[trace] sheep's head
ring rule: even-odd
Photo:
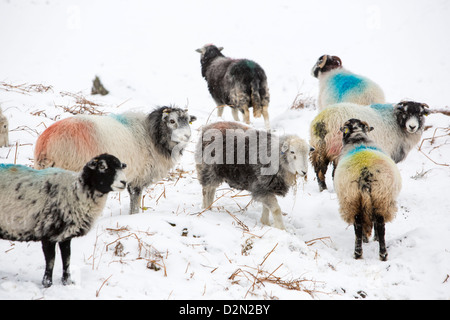
[[[201,58],[204,59],[204,58],[209,59],[213,58],[217,56],[222,56],[224,55],[220,52],[225,48],[221,47],[218,47],[212,44],[207,44],[202,47],[203,48],[196,49],[196,52],[198,52],[201,54]]]
[[[190,124],[197,119],[196,117],[189,114],[187,109],[182,109],[171,107],[165,107],[162,111],[162,121],[165,126],[169,129],[170,133],[171,141],[175,143],[187,143],[191,136],[191,131]]]
[[[314,151],[314,148],[309,145],[306,141],[296,136],[291,136],[286,138],[283,142],[281,146],[281,155],[283,159],[288,171],[293,174],[297,174],[302,177],[307,175],[308,167],[308,156],[311,151]]]
[[[343,126],[339,129],[343,134],[343,144],[352,143],[360,143],[367,142],[368,138],[367,134],[375,128],[369,126],[367,122],[352,118],[345,122]]]
[[[126,187],[126,177],[123,171],[126,167],[126,164],[120,162],[120,160],[114,156],[105,153],[94,158],[87,163],[83,169],[82,174],[82,179],[86,187],[93,192],[94,191],[98,191],[105,194],[111,191],[123,191]]]
[[[0,133],[7,133],[8,131],[8,121],[6,117],[5,115],[4,117],[4,115],[0,113]]]
[[[411,134],[415,133],[419,130],[423,129],[424,123],[425,121],[424,116],[427,116],[429,114],[428,105],[423,103],[420,103],[412,101],[403,101],[395,105],[395,111],[397,122],[402,129],[407,132]]]
[[[329,71],[337,68],[341,68],[342,66],[342,62],[340,58],[336,56],[324,55],[322,55],[318,60],[312,69],[312,72],[311,72],[314,77],[318,78],[320,72],[321,73],[327,72]]]

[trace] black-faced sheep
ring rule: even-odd
[[[263,114],[266,129],[270,129],[268,110],[270,98],[266,75],[264,71],[256,62],[245,59],[233,59],[226,57],[221,53],[223,47],[219,48],[213,45],[206,45],[196,51],[201,53],[201,66],[202,76],[206,79],[209,91],[217,106],[218,110],[218,116],[222,117],[224,106],[227,105],[231,107],[234,120],[239,121],[238,111],[243,112],[245,123],[250,124],[249,108],[253,106],[253,114],[255,118],[259,118]]]
[[[375,239],[379,241],[379,256],[384,262],[387,258],[385,239],[385,223],[393,219],[397,210],[396,199],[401,189],[401,178],[398,168],[392,159],[377,147],[366,134],[374,129],[365,122],[355,119],[349,119],[341,129],[343,133],[343,142],[344,146],[334,175],[334,184],[340,207],[340,214],[344,221],[354,225],[355,235],[355,244],[354,257],[357,259],[362,257],[362,240],[369,238],[373,225],[375,232]]]
[[[130,194],[130,214],[139,212],[141,195],[145,187],[165,177],[170,169],[176,164],[189,140],[191,135],[190,123],[195,120],[196,116],[190,116],[186,110],[172,107],[161,107],[149,114],[129,112],[117,115],[102,116],[88,115],[79,115],[56,122],[44,131],[38,138],[35,149],[35,168],[40,169],[50,167],[58,167],[74,171],[80,170],[85,162],[95,154],[106,153],[113,154],[129,165],[125,171],[128,179],[128,190]]]
[[[367,78],[353,73],[342,67],[342,61],[338,56],[323,55],[317,61],[312,70],[312,75],[319,79],[319,86],[318,107],[319,111],[330,105],[343,102],[355,103],[361,105],[367,105],[381,103],[385,103],[384,93],[378,84]]]
[[[102,154],[88,162],[79,173],[56,168],[37,170],[21,165],[0,164],[0,238],[15,241],[41,241],[46,262],[46,266],[42,284],[46,287],[51,286],[55,254],[55,247],[57,242],[61,250],[63,269],[62,284],[71,284],[69,268],[70,260],[70,243],[72,238],[84,235],[89,231],[95,220],[102,214],[109,191],[120,191],[126,189],[126,179],[123,170],[126,166],[115,157],[107,154]]]
[[[225,181],[232,188],[250,191],[254,200],[262,202],[263,208],[261,222],[269,226],[269,211],[271,211],[274,219],[274,226],[281,229],[285,229],[280,208],[277,201],[276,196],[285,196],[291,187],[296,181],[296,176],[306,176],[308,168],[308,162],[307,158],[311,147],[302,139],[294,135],[288,135],[277,137],[267,132],[255,130],[243,125],[233,122],[217,122],[204,127],[196,149],[196,158],[198,178],[203,190],[203,208],[208,208],[213,204],[216,188]]]
[[[319,113],[312,122],[310,128],[310,144],[316,149],[311,155],[311,161],[316,173],[319,186],[321,191],[327,188],[325,181],[325,176],[328,165],[331,161],[336,167],[336,162],[342,148],[342,133],[340,129],[347,120],[353,118],[370,123],[376,129],[368,133],[369,137],[388,155],[397,163],[405,159],[410,150],[420,141],[424,126],[424,118],[428,113],[428,107],[426,104],[409,101],[404,101],[397,104],[378,104],[367,106],[362,106],[350,103],[343,103],[330,106]]]
[[[0,147],[7,147],[9,144],[9,126],[7,117],[4,115],[3,114],[1,108],[0,109]]]

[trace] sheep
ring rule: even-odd
[[[56,242],[61,250],[63,269],[62,284],[66,285],[72,283],[69,270],[70,258],[70,243],[72,238],[85,235],[91,228],[96,219],[100,216],[104,208],[108,192],[113,191],[123,191],[126,187],[126,179],[123,169],[127,166],[114,156],[107,154],[102,154],[90,160],[79,173],[57,168],[50,168],[38,170],[22,165],[0,164],[0,238],[13,241],[41,241],[46,263],[45,271],[42,283],[44,287],[52,286],[52,280]]]
[[[130,195],[130,214],[138,213],[143,189],[147,186],[165,177],[170,169],[176,164],[189,140],[191,135],[190,123],[196,120],[195,116],[189,115],[187,111],[174,107],[160,107],[148,114],[133,112],[105,116],[89,115],[79,115],[59,121],[50,126],[38,137],[34,151],[35,167],[39,169],[56,166],[69,170],[78,171],[82,167],[82,163],[94,155],[105,152],[114,154],[128,164],[125,172],[128,178],[128,191]]]
[[[320,191],[328,188],[325,182],[325,175],[327,171],[328,164],[332,161],[335,168],[342,148],[342,132],[339,130],[348,119],[355,118],[372,124],[376,129],[368,133],[369,137],[387,154],[397,163],[405,159],[410,150],[420,141],[424,126],[424,116],[428,115],[428,105],[412,101],[403,101],[397,104],[376,104],[368,106],[362,106],[350,103],[342,103],[333,105],[328,107],[319,113],[312,121],[310,127],[310,144],[316,149],[311,154],[310,160],[315,171]]]
[[[253,116],[258,119],[262,113],[265,123],[266,130],[270,129],[268,110],[270,98],[266,75],[263,69],[256,62],[245,59],[233,59],[226,57],[221,53],[224,47],[217,47],[211,44],[195,50],[201,54],[201,72],[207,83],[209,91],[217,106],[218,110],[218,116],[222,117],[224,106],[227,105],[232,108],[232,114],[235,121],[239,121],[238,110],[244,113],[243,117],[246,124],[250,124],[249,108],[253,106]]]
[[[385,223],[393,220],[397,211],[396,199],[401,189],[402,183],[399,171],[393,160],[374,144],[367,134],[374,129],[365,122],[358,119],[349,119],[342,127],[344,146],[335,173],[334,184],[339,203],[339,211],[344,221],[354,225],[355,237],[354,259],[362,258],[362,238],[367,242],[373,226],[375,231],[375,240],[379,241],[379,259],[386,262],[388,255],[385,242]]]
[[[250,191],[252,195],[252,199],[263,204],[261,222],[269,226],[269,211],[271,211],[274,219],[274,227],[285,230],[280,208],[277,201],[276,196],[285,196],[291,187],[295,184],[297,176],[303,177],[307,175],[308,165],[307,157],[311,149],[307,142],[295,135],[286,135],[278,137],[266,131],[252,129],[247,126],[234,122],[217,122],[204,127],[196,148],[196,168],[199,182],[202,186],[203,201],[201,206],[206,209],[210,208],[214,200],[216,188],[223,182],[227,182],[231,188]]]
[[[312,75],[319,79],[319,86],[318,107],[319,111],[323,110],[327,106],[342,102],[349,102],[361,105],[367,105],[381,103],[385,103],[385,98],[384,93],[378,84],[367,78],[353,73],[342,67],[342,62],[340,58],[336,56],[322,55],[315,64],[312,70]]]
[[[7,117],[4,115],[3,114],[1,108],[0,109],[0,147],[7,147],[9,144],[9,126]]]

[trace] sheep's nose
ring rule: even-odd
[[[126,186],[127,182],[124,180],[120,180],[120,181],[124,187]]]
[[[409,125],[409,127],[412,131],[413,130],[417,127],[414,125]]]
[[[306,175],[307,172],[302,170],[303,171],[301,171],[303,175]]]

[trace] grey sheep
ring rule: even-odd
[[[221,53],[223,47],[217,47],[213,45],[207,45],[195,51],[201,53],[201,70],[202,76],[206,79],[209,91],[217,106],[218,110],[218,116],[222,117],[224,106],[227,105],[231,107],[234,120],[239,121],[238,111],[242,111],[245,124],[250,124],[249,107],[253,107],[253,114],[255,118],[259,118],[262,113],[265,123],[266,130],[270,128],[268,109],[270,98],[266,75],[263,69],[256,62],[246,59],[233,59],[226,57]]]
[[[285,229],[280,208],[277,201],[276,196],[285,196],[291,187],[295,184],[297,176],[306,176],[308,168],[308,157],[311,147],[302,139],[294,135],[286,135],[277,137],[268,132],[253,129],[235,122],[217,122],[204,127],[196,149],[196,167],[199,181],[202,186],[203,200],[203,208],[208,208],[213,204],[216,188],[225,181],[232,188],[250,191],[254,200],[262,202],[263,208],[261,222],[269,226],[269,211],[273,213],[274,226],[280,229]]]
[[[104,208],[108,193],[112,191],[123,191],[126,187],[126,180],[123,170],[126,166],[115,157],[107,154],[102,154],[89,161],[79,173],[56,168],[37,170],[22,165],[0,164],[0,238],[15,241],[41,241],[46,263],[45,271],[42,283],[44,287],[50,287],[52,283],[52,278],[55,255],[55,247],[58,242],[61,252],[63,269],[62,284],[71,284],[69,269],[70,259],[70,244],[72,238],[85,235],[90,229],[95,221],[101,214]]]

